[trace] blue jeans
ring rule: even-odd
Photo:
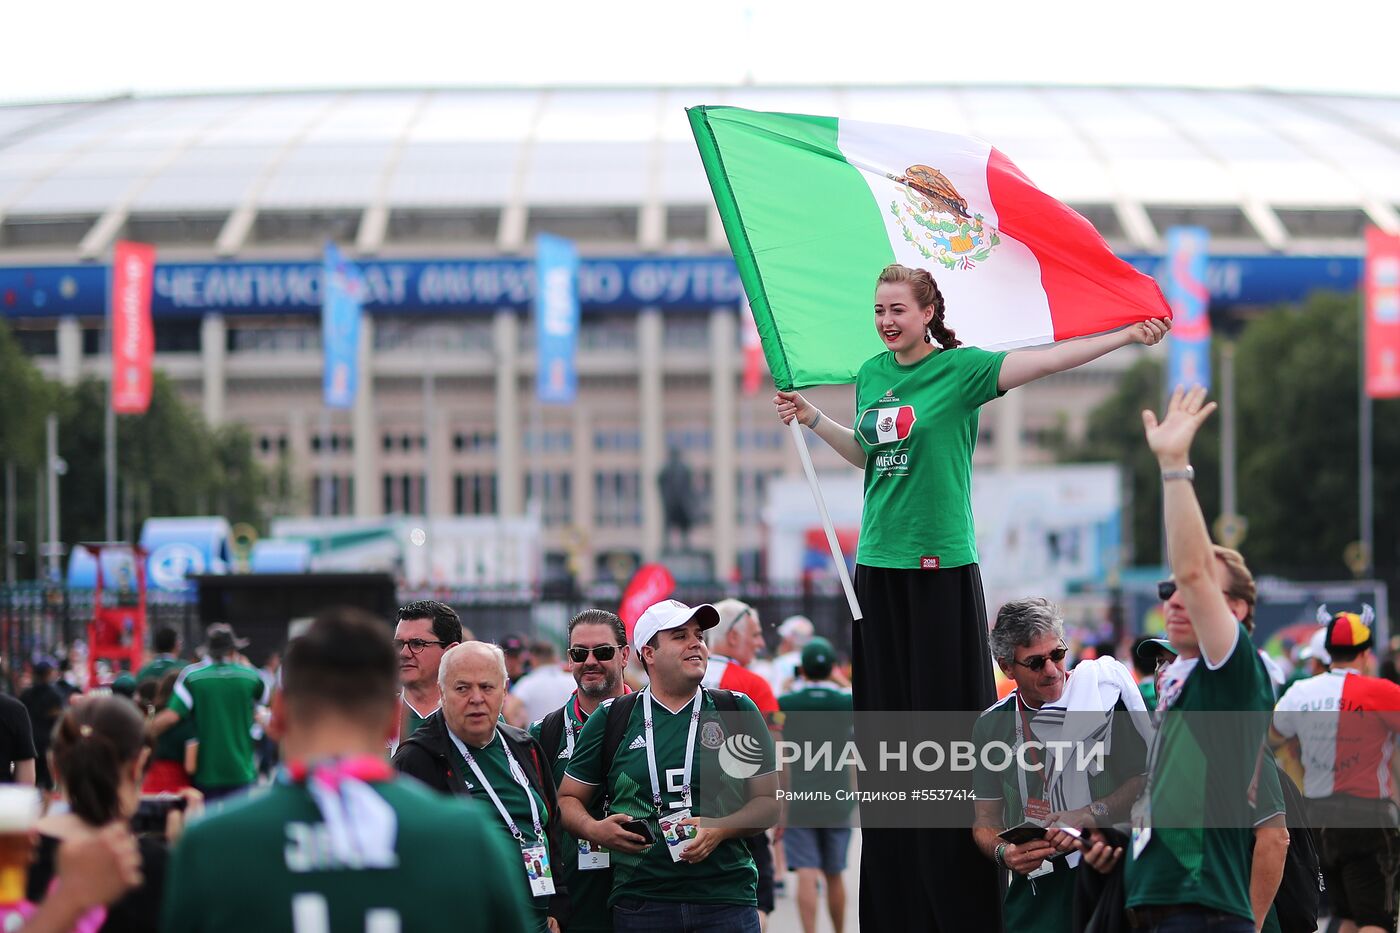
[[[630,898],[620,898],[613,907],[613,925],[615,933],[760,933],[760,924],[757,908],[750,906],[700,904],[647,901]]]
[[[1252,921],[1232,914],[1203,910],[1187,910],[1166,916],[1155,925],[1148,928],[1151,933],[1253,933],[1255,927]]]

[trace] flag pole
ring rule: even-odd
[[[846,596],[854,621],[860,621],[863,617],[848,571],[845,559],[838,540],[820,488],[804,433],[798,419],[794,417],[789,424],[794,441],[815,501],[842,587]]]

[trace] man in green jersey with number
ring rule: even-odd
[[[1147,441],[1163,473],[1165,522],[1173,579],[1162,585],[1167,635],[1178,656],[1161,677],[1158,704],[1159,728],[1149,761],[1149,787],[1133,809],[1133,832],[1126,870],[1126,902],[1136,929],[1160,931],[1209,928],[1220,933],[1248,933],[1256,928],[1251,895],[1253,820],[1250,793],[1274,701],[1272,682],[1244,624],[1253,616],[1255,584],[1239,553],[1212,545],[1192,483],[1194,472],[1188,461],[1191,441],[1216,404],[1206,404],[1204,389],[1174,392],[1160,424],[1152,412],[1143,412]]]
[[[258,671],[236,659],[235,652],[246,645],[226,623],[216,623],[208,627],[206,635],[206,660],[185,667],[179,674],[169,706],[153,719],[150,729],[157,736],[183,718],[192,717],[199,746],[198,761],[193,782],[209,801],[240,793],[253,784],[258,776],[251,732],[257,708],[268,703],[270,687]]]
[[[387,631],[379,621],[354,609],[324,614],[287,647],[280,690],[273,702],[271,732],[280,739],[286,769],[266,792],[246,797],[189,826],[173,854],[166,880],[162,930],[168,933],[244,933],[522,933],[530,927],[518,860],[478,803],[435,794],[412,780],[398,779],[383,760],[384,741],[394,727],[398,663]]]
[[[529,732],[543,745],[556,787],[562,781],[587,720],[601,703],[629,692],[622,676],[630,656],[623,622],[615,613],[588,608],[569,621],[567,650],[577,690],[562,707],[530,725]],[[612,888],[611,853],[596,844],[564,834],[557,871],[569,891],[571,906],[568,933],[611,933],[613,926],[608,901]],[[601,794],[590,808],[590,816],[601,820],[606,814]]]
[[[720,615],[710,604],[692,608],[672,599],[648,607],[634,627],[632,644],[651,680],[646,691],[608,701],[588,718],[559,789],[565,829],[610,850],[614,879],[611,901],[614,930],[625,933],[663,929],[701,933],[758,933],[757,870],[742,838],[773,825],[778,818],[777,777],[772,741],[758,708],[743,694],[702,688],[709,658],[702,632],[718,623]],[[600,821],[587,811],[599,794],[607,796],[611,814]]]

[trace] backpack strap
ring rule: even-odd
[[[564,737],[564,707],[561,706],[552,713],[547,713],[545,719],[539,720],[539,744],[545,746],[545,754],[559,759],[559,743]]]
[[[603,712],[606,718],[602,752],[602,773],[604,777],[604,783],[620,746],[633,709],[640,695],[638,691],[617,698],[594,713]]]
[[[716,711],[724,713],[737,713],[739,708],[736,694],[725,688],[703,688],[715,705]]]

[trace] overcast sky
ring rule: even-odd
[[[386,86],[529,84],[693,84],[862,82],[976,83],[1021,82],[1259,87],[1400,95],[1395,48],[1400,6],[1395,0],[1330,0],[1320,3],[1217,0],[1038,2],[991,0],[895,4],[876,0],[698,0],[675,2],[516,0],[388,0],[375,4],[316,0],[244,0],[221,4],[183,0],[130,0],[120,3],[13,3],[5,11],[7,46],[0,60],[0,101],[212,90]]]

